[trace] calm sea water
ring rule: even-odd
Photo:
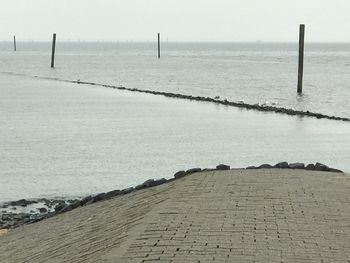
[[[18,52],[14,53],[12,49],[12,43],[0,43],[0,71],[9,71],[31,75],[51,76],[76,80],[77,79],[107,84],[122,85],[132,88],[141,88],[195,95],[227,97],[231,100],[244,100],[250,103],[278,102],[279,106],[312,111],[344,117],[350,117],[350,44],[307,44],[305,50],[305,65],[304,92],[302,96],[296,95],[298,44],[244,43],[162,43],[162,60],[156,58],[156,44],[152,43],[63,43],[57,43],[56,69],[50,70],[50,43],[18,43]]]
[[[350,172],[350,123],[295,117],[244,110],[207,103],[186,101],[93,86],[88,86],[0,74],[0,201],[40,197],[73,197],[132,186],[151,178],[171,177],[176,171],[193,167],[212,167],[219,163],[227,163],[235,167],[283,161],[321,162]],[[57,68],[53,70],[49,69],[48,44],[25,44],[26,49],[15,54],[5,49],[6,45],[1,43],[0,60],[1,70],[34,75],[78,79],[143,88],[174,91],[191,94],[219,94],[254,102],[280,98],[279,103],[309,108],[317,102],[306,95],[300,98],[295,97],[295,86],[292,82],[285,86],[281,84],[295,79],[290,72],[286,72],[287,80],[279,74],[284,70],[275,63],[262,62],[241,58],[243,67],[239,67],[238,59],[231,55],[240,48],[222,44],[222,51],[215,50],[211,44],[205,44],[200,48],[190,45],[167,45],[168,51],[161,60],[155,59],[151,44],[84,44],[84,51],[78,44],[60,45],[58,49]],[[314,110],[335,113],[349,117],[347,106],[341,107],[339,102],[349,100],[349,96],[334,96]],[[273,47],[266,47],[267,51],[255,51],[257,45],[249,45],[246,52],[275,60]],[[295,71],[292,45],[286,45],[289,49],[281,61]],[[243,94],[254,94],[253,90],[265,93],[269,90],[279,95],[275,98],[261,95],[247,98]],[[246,74],[246,89],[238,88],[238,83],[244,84],[242,72]],[[259,89],[258,85],[271,82],[276,84]],[[346,82],[337,88],[346,94]],[[274,85],[282,85],[280,92],[274,91]],[[207,55],[208,50],[218,55],[214,58]],[[276,70],[275,74],[267,74],[269,67]],[[250,71],[244,68],[249,65],[258,67]],[[253,81],[256,74],[260,76],[260,80]],[[324,50],[334,54],[341,51]],[[322,98],[320,92],[315,92],[315,96]],[[335,46],[342,50],[347,47]]]

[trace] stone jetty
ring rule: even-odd
[[[116,191],[114,196],[106,198],[106,193],[101,200],[63,212],[39,222],[4,231],[0,235],[0,262],[148,262],[313,262],[350,262],[350,207],[349,200],[350,176],[320,164],[306,165],[299,163],[289,164],[284,162],[274,165],[260,165],[243,169],[232,169],[227,165],[219,165],[214,169],[197,169],[176,173],[176,179],[155,183],[157,180],[149,180],[125,194]]]
[[[215,96],[214,98],[208,97],[187,95],[183,94],[168,92],[134,88],[129,88],[121,86],[111,85],[85,81],[64,79],[52,77],[33,76],[20,73],[8,72],[0,72],[0,73],[5,74],[20,76],[24,76],[32,78],[41,79],[71,83],[76,84],[89,85],[94,86],[98,86],[120,90],[124,90],[132,92],[142,93],[155,95],[178,99],[212,103],[222,105],[234,107],[243,109],[248,110],[252,110],[264,112],[270,112],[287,115],[293,116],[306,117],[310,117],[320,119],[324,119],[340,121],[349,122],[350,118],[330,115],[314,112],[307,111],[297,110],[290,108],[277,107],[274,105],[256,104],[252,104],[246,103],[242,100],[234,101],[230,101],[226,98],[224,99],[220,99],[220,96]]]

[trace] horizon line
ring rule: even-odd
[[[293,41],[274,41],[254,40],[256,41],[250,40],[235,41],[227,40],[220,41],[212,40],[189,40],[191,41],[183,40],[163,40],[162,43],[219,43],[236,44],[234,43],[241,44],[294,44],[299,42],[297,40]],[[65,39],[57,42],[66,43],[157,43],[157,40],[67,40]],[[350,41],[305,41],[305,44],[309,43],[310,44],[350,44]],[[17,39],[16,40],[17,43],[51,43],[51,40],[25,40],[21,41]],[[0,40],[0,43],[13,43],[13,41],[9,40]]]

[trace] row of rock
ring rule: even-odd
[[[108,85],[89,82],[76,81],[64,80],[64,81],[72,83],[91,85],[96,85],[116,89],[122,90],[126,90],[134,92],[146,93],[156,95],[161,95],[167,97],[183,99],[201,101],[210,102],[224,105],[237,107],[246,109],[259,110],[259,111],[272,112],[290,115],[303,116],[313,117],[319,119],[325,119],[345,121],[350,121],[350,118],[332,116],[314,112],[297,110],[279,107],[273,106],[254,104],[249,104],[242,101],[237,102],[233,101],[229,101],[226,99],[221,100],[216,98],[197,96],[187,95],[175,93],[158,91],[148,90],[133,88],[128,88],[120,86]]]
[[[267,164],[263,164],[259,166],[250,166],[245,169],[271,169],[275,168],[286,169],[303,169],[313,171],[323,171],[327,172],[344,173],[341,170],[329,167],[328,166],[318,162],[315,164],[309,164],[305,165],[304,163],[295,163],[281,162],[274,165]]]
[[[350,118],[332,116],[314,112],[297,110],[272,106],[256,104],[252,104],[246,103],[242,101],[237,102],[233,101],[229,101],[226,99],[221,100],[217,98],[179,94],[178,93],[164,92],[149,90],[133,88],[128,88],[121,86],[109,85],[91,82],[76,80],[76,81],[64,79],[49,77],[29,76],[24,74],[9,72],[2,72],[13,75],[18,75],[37,78],[71,83],[78,84],[93,85],[116,89],[122,90],[126,90],[134,92],[146,93],[156,95],[161,95],[167,97],[208,102],[247,109],[249,109],[268,112],[272,112],[290,115],[298,116],[302,116],[313,117],[319,119],[325,119],[345,121],[350,121]]]
[[[24,224],[34,223],[53,216],[70,211],[77,208],[101,201],[128,194],[135,191],[161,185],[184,177],[198,172],[231,170],[230,165],[220,164],[213,168],[208,168],[204,169],[198,168],[194,168],[187,170],[179,171],[175,173],[173,178],[169,179],[162,178],[157,180],[153,179],[148,180],[137,186],[128,188],[121,190],[115,190],[104,193],[100,193],[96,195],[90,195],[80,199],[66,201],[60,200],[56,200],[50,201],[46,199],[39,199],[42,200],[47,200],[46,203],[52,206],[52,204],[57,203],[53,211],[47,210],[41,210],[39,214],[30,214],[22,213],[16,214],[10,213],[12,214],[4,213],[0,219],[0,228],[14,228]],[[321,171],[342,173],[342,171],[337,169],[332,168],[320,163],[306,165],[303,163],[295,163],[281,162],[274,165],[264,164],[257,166],[250,166],[246,168],[239,168],[242,169],[301,169],[317,171]],[[22,206],[30,204],[36,201],[22,199],[17,201],[7,203],[6,206],[11,205],[17,205]]]
[[[43,219],[54,215],[54,208],[59,205],[63,205],[69,204],[76,201],[76,200],[47,199],[43,198],[41,199],[33,199],[29,200],[25,199],[21,199],[16,201],[6,202],[0,205],[0,229],[15,228],[24,224],[28,224],[32,223],[37,222]]]
[[[45,214],[41,213],[41,214],[21,213],[1,213],[0,216],[0,229],[6,229],[15,228],[25,224],[29,224],[37,222],[43,220],[44,218],[48,218],[49,214]]]

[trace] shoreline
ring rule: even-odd
[[[222,99],[224,100],[208,97],[187,95],[176,93],[156,91],[145,89],[132,88],[128,88],[121,86],[111,85],[92,82],[83,81],[77,80],[77,81],[65,79],[58,78],[27,75],[26,74],[10,72],[0,72],[0,73],[9,75],[29,77],[29,78],[56,81],[70,83],[104,87],[109,88],[128,91],[155,95],[162,96],[170,98],[174,98],[195,101],[199,101],[213,103],[228,106],[249,110],[254,110],[262,112],[270,112],[292,116],[307,117],[315,118],[320,119],[325,119],[339,121],[350,122],[350,118],[345,117],[341,117],[318,113],[316,112],[296,110],[295,109],[272,106],[263,105],[257,104],[252,104],[241,102],[229,101],[226,99]]]
[[[342,171],[328,166],[321,163],[312,164],[296,163],[280,162],[274,165],[268,164],[264,164],[257,166],[249,166],[245,168],[231,168],[230,165],[220,164],[213,168],[192,168],[185,171],[179,171],[174,174],[173,178],[167,179],[163,178],[159,179],[149,179],[142,183],[134,187],[130,187],[125,189],[119,189],[86,196],[82,198],[78,198],[69,200],[59,199],[48,199],[44,198],[22,199],[14,201],[0,203],[0,230],[7,230],[17,228],[23,225],[32,224],[43,220],[75,209],[84,206],[116,197],[126,195],[134,192],[140,190],[157,186],[168,183],[195,173],[202,172],[233,170],[248,170],[271,169],[284,169],[301,170],[336,173],[345,173]],[[23,210],[21,212],[17,213],[15,212],[20,210]]]

